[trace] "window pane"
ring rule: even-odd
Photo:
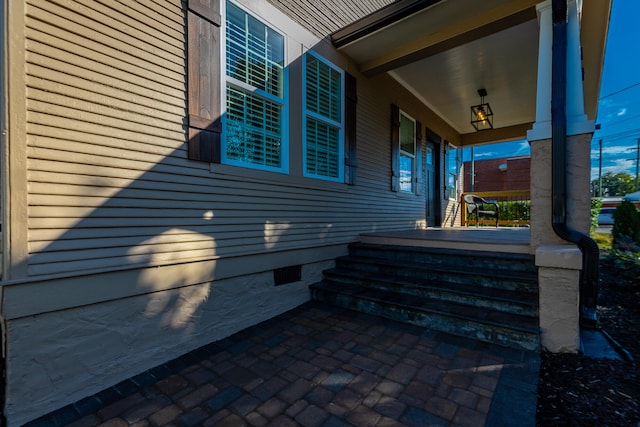
[[[342,93],[340,73],[328,65],[312,55],[307,55],[306,82],[306,95],[307,109],[335,121],[340,121],[341,113],[341,97]]]
[[[338,153],[339,147],[339,129],[311,118],[307,118],[306,127],[306,172],[310,174],[338,178],[339,176],[339,157]]]
[[[228,76],[247,84],[257,90],[247,90],[240,88],[232,80],[227,84],[226,115],[226,138],[224,142],[224,153],[227,160],[244,162],[278,169],[282,168],[282,137],[283,133],[282,118],[285,103],[284,97],[284,37],[231,2],[227,2],[226,21],[226,72]],[[280,102],[269,97],[265,93],[280,98]]]
[[[457,161],[457,149],[453,148],[449,148],[447,152],[447,171],[453,174],[457,174],[457,168],[458,170]]]
[[[407,117],[401,114],[400,121],[400,149],[404,152],[413,155],[415,154],[415,126],[413,121]]]
[[[450,199],[456,199],[457,195],[458,187],[459,161],[458,156],[459,150],[455,148],[447,148],[447,165],[448,179],[447,184],[448,194]]]
[[[402,191],[413,192],[413,164],[414,160],[413,157],[407,156],[401,153],[400,158],[400,190]]]
[[[342,122],[342,74],[327,63],[311,54],[306,54],[305,59],[305,111],[306,115],[305,124],[305,148],[306,174],[314,175],[332,178],[340,178],[341,170],[340,162]]]
[[[226,138],[226,155],[228,159],[235,160],[277,168],[281,167],[281,126],[282,106],[250,93],[245,92],[234,87],[228,86],[227,91]]]
[[[427,166],[428,165],[434,165],[433,148],[429,147],[426,147],[426,151],[425,156]]]
[[[231,3],[227,3],[226,51],[227,57],[227,75],[237,79],[257,88],[279,97],[283,97],[284,61],[284,37],[255,18],[247,14],[239,8]]]

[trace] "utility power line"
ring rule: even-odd
[[[640,82],[634,84],[619,90],[611,93],[607,95],[600,97],[599,100],[602,100],[607,98],[613,96],[630,89],[637,86],[640,86]]]

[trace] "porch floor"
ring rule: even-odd
[[[453,227],[449,228],[432,227],[425,229],[404,230],[364,233],[359,236],[362,243],[425,247],[433,247],[466,250],[473,250],[530,254],[530,233],[529,228],[521,227],[517,228],[507,227],[496,228],[492,227]]]
[[[217,425],[258,426],[426,426],[535,426],[536,393],[540,361],[539,353],[506,348],[315,302],[309,302],[293,310],[220,341],[201,348],[30,423],[29,427],[72,425],[76,427],[128,425],[173,426]]]

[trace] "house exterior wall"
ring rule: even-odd
[[[30,0],[20,7],[13,1],[9,12],[10,120],[7,142],[9,168],[6,249],[2,314],[5,324],[7,382],[5,413],[13,427],[101,390],[167,360],[293,308],[309,299],[308,285],[320,279],[322,271],[362,232],[423,227],[425,196],[390,191],[391,134],[390,109],[392,102],[447,140],[455,142],[460,136],[387,75],[366,80],[324,40],[319,39],[313,22],[298,23],[267,2],[251,0],[237,2],[286,35],[290,88],[289,174],[283,174],[188,160],[186,138],[185,10],[181,1],[113,3]],[[358,148],[357,184],[353,185],[303,178],[301,168],[300,59],[300,54],[311,48],[358,78],[357,134]],[[302,281],[274,287],[272,269],[301,264]],[[446,198],[442,204],[443,212],[449,208]],[[296,3],[287,2],[290,13]]]

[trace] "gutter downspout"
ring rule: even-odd
[[[583,265],[580,276],[580,322],[582,326],[589,328],[597,328],[597,315],[596,311],[599,274],[599,249],[595,241],[587,235],[567,226],[567,152],[566,120],[567,46],[567,0],[552,0],[553,28],[552,79],[552,226],[554,231],[560,238],[576,244],[581,249]]]

